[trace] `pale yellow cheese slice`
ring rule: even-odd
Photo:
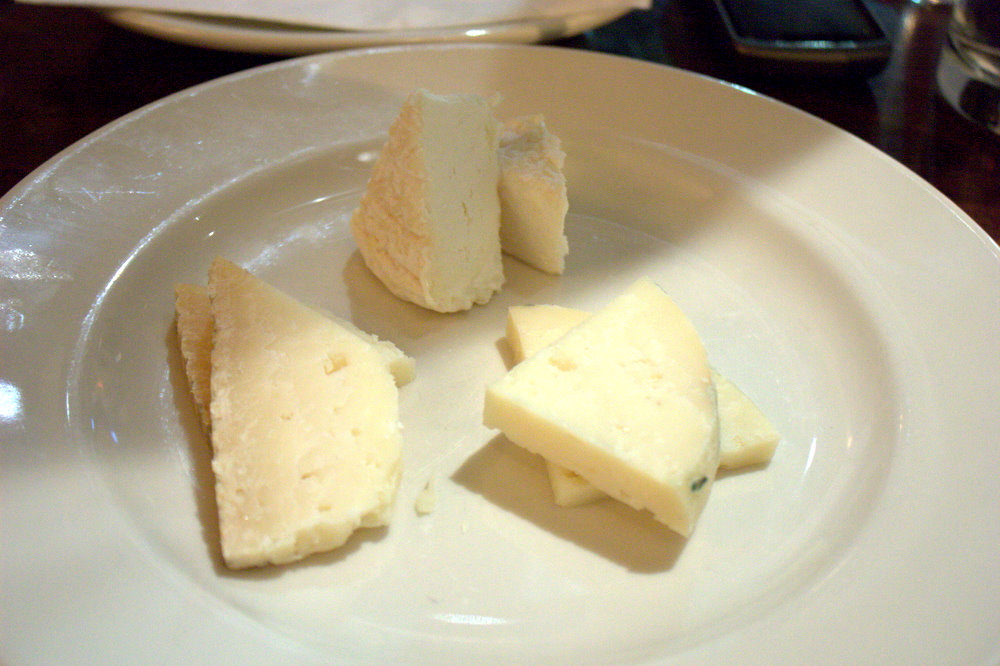
[[[765,463],[771,459],[780,438],[779,434],[761,410],[732,382],[713,370],[712,375],[716,387],[719,416],[720,440],[720,467],[733,469]],[[506,334],[506,340],[512,352],[513,362],[517,363],[557,340],[570,329],[591,315],[587,312],[555,305],[530,305],[509,307]],[[575,506],[607,496],[577,474],[546,460],[546,466],[556,503],[562,506]]]
[[[729,469],[737,469],[769,462],[772,458],[780,439],[780,434],[755,403],[733,383],[723,376],[713,372],[713,376],[717,391],[720,426],[720,466]]]
[[[638,509],[649,509],[656,519],[684,536],[689,536],[705,504],[718,466],[718,422],[715,391],[703,346],[693,326],[674,302],[657,285],[641,279],[607,306],[568,331],[565,335],[513,367],[504,377],[487,388],[484,409],[484,425],[500,429],[512,441],[577,474],[607,494]]]
[[[387,525],[400,478],[401,444],[397,389],[384,359],[371,343],[225,260],[216,259],[209,272],[209,292],[214,329],[211,356],[211,413],[213,457],[222,551],[226,565],[236,568],[289,562],[342,545],[357,528]]]

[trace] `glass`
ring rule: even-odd
[[[985,126],[995,132],[1000,134],[1000,0],[959,0],[955,3],[947,38],[943,47],[937,71],[937,78],[939,89],[952,106],[965,116]]]

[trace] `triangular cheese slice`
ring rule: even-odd
[[[231,568],[291,562],[342,545],[356,528],[387,524],[400,477],[401,443],[397,389],[385,361],[369,342],[222,258],[214,261],[208,278],[214,331],[211,359],[211,412],[213,459],[223,558]]]
[[[484,424],[501,429],[510,440],[583,477],[602,491],[635,508],[650,510],[656,519],[684,536],[689,536],[706,501],[718,466],[718,422],[715,392],[705,351],[695,329],[677,306],[657,285],[641,279],[622,295],[551,344],[512,368],[503,378],[486,389]]]
[[[771,459],[781,436],[753,401],[728,379],[713,370],[712,377],[716,387],[719,416],[720,442],[720,467],[734,469],[766,463]],[[588,312],[555,305],[526,305],[509,307],[506,334],[515,365],[556,340],[590,316]],[[556,503],[562,506],[575,506],[607,496],[580,476],[547,460],[546,465]]]

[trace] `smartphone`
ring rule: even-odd
[[[883,67],[891,52],[891,38],[863,0],[714,0],[731,42],[738,55],[760,61],[769,61],[800,68],[813,67],[874,73]]]

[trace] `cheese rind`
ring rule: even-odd
[[[564,270],[568,244],[564,228],[568,205],[566,181],[563,172],[565,157],[558,138],[548,130],[541,115],[518,117],[506,122],[500,136],[499,144],[501,223],[500,230],[501,244],[503,251],[543,271],[560,275]]]
[[[359,206],[351,220],[351,229],[367,267],[397,296],[435,311],[450,312],[469,309],[474,304],[486,303],[504,282],[499,236],[500,207],[498,190],[498,128],[487,100],[475,95],[435,95],[421,90],[410,95],[389,130],[388,140],[375,164]]]
[[[765,463],[771,459],[781,436],[759,408],[733,383],[713,370],[712,377],[716,387],[719,416],[720,448],[720,467],[734,469]],[[518,363],[561,337],[569,330],[590,316],[588,312],[555,305],[511,306],[508,311],[506,338],[511,349],[514,363]],[[575,506],[599,499],[606,495],[580,476],[547,460],[546,467],[556,503],[561,506]]]
[[[217,258],[210,270],[209,287],[214,323],[211,377],[211,410],[213,461],[223,558],[231,568],[291,562],[342,545],[356,528],[387,525],[399,482],[401,463],[401,437],[396,386],[385,362],[372,345],[346,329],[225,260]]]
[[[602,491],[638,509],[649,509],[656,519],[684,536],[689,535],[706,501],[718,466],[718,422],[715,391],[703,346],[693,326],[673,301],[651,281],[641,279],[608,305],[552,343],[510,370],[502,379],[487,388],[484,407],[484,424],[502,430],[511,441],[585,478]]]

